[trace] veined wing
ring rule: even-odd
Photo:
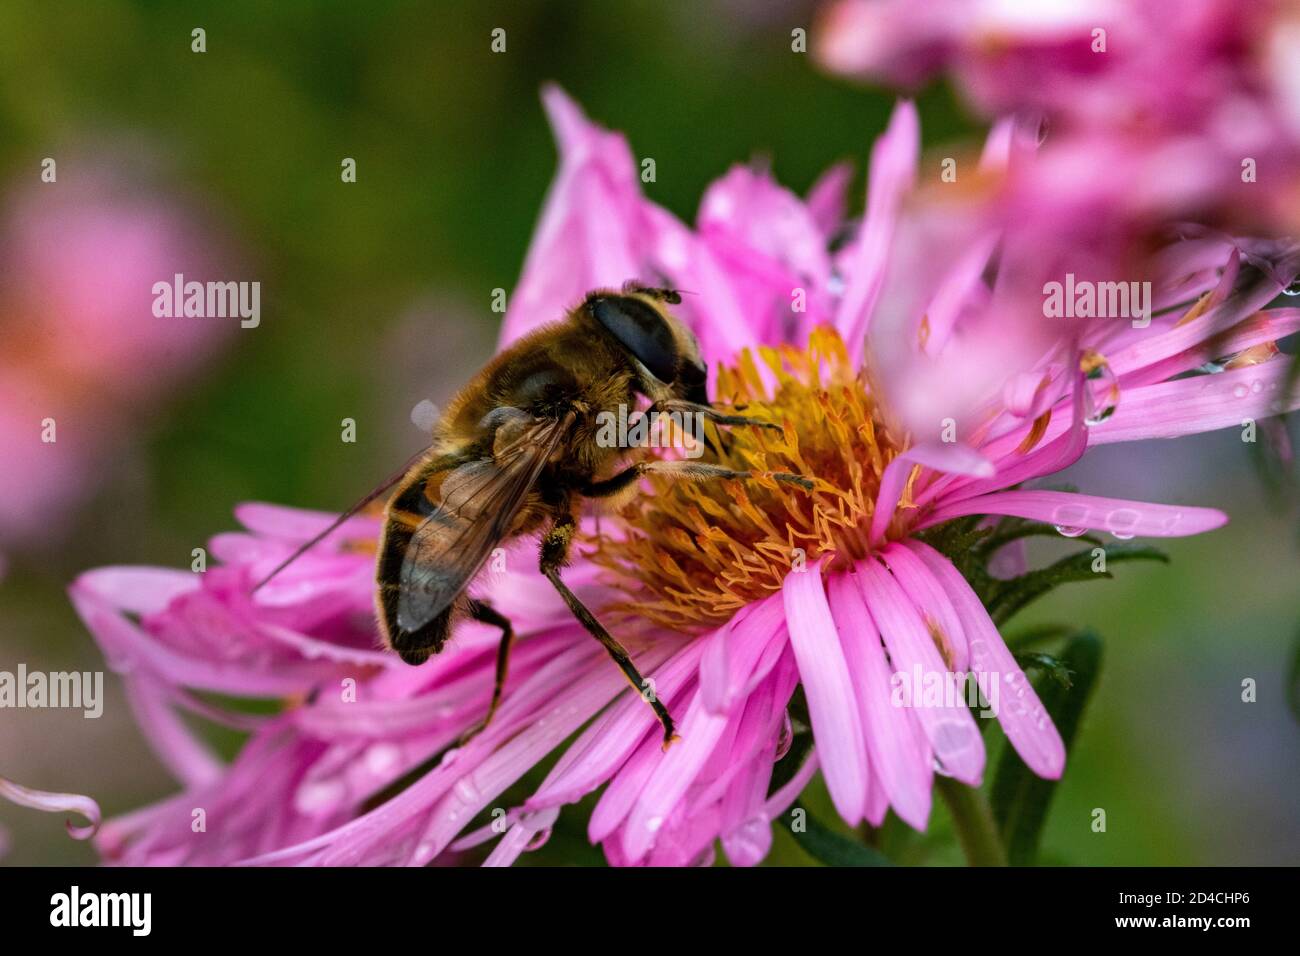
[[[499,427],[494,455],[461,465],[443,479],[438,508],[416,528],[406,551],[400,575],[396,625],[406,631],[418,630],[445,610],[468,584],[494,548],[505,537],[540,474],[562,439],[569,434],[576,416],[571,412],[561,419],[538,419],[521,412]]]

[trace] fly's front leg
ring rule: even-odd
[[[660,412],[698,414],[718,425],[761,427],[783,433],[784,429],[780,424],[764,421],[753,417],[725,414],[710,406],[691,402],[681,399],[664,399],[654,402],[649,408],[647,414],[654,415]]]
[[[634,665],[627,651],[603,626],[591,612],[561,579],[560,569],[567,565],[569,549],[577,527],[574,517],[567,511],[556,518],[551,528],[542,540],[539,563],[540,569],[556,589],[579,623],[600,642],[634,688],[652,707],[663,728],[663,746],[665,750],[678,738],[674,731],[674,722],[666,707],[656,696],[645,696],[649,685]]]
[[[653,460],[634,464],[606,479],[589,483],[579,488],[579,492],[587,497],[600,498],[615,496],[629,491],[639,479],[649,474],[658,474],[695,480],[712,480],[719,479],[750,480],[762,477],[793,485],[807,491],[814,490],[815,484],[809,479],[792,473],[740,471],[718,465],[687,460]]]

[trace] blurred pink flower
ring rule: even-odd
[[[77,178],[14,189],[0,220],[0,250],[7,278],[0,288],[0,448],[4,449],[6,468],[0,471],[0,547],[47,541],[72,519],[71,509],[94,490],[106,470],[107,458],[149,412],[151,404],[185,381],[231,330],[229,321],[154,317],[152,285],[181,273],[199,281],[209,277],[215,251],[179,203],[163,196],[139,192],[117,171],[82,167]],[[46,419],[53,420],[55,442],[43,441]]]
[[[765,442],[766,466],[797,470],[823,482],[811,511],[803,491],[658,483],[637,507],[602,519],[604,535],[564,575],[587,605],[621,615],[620,636],[677,720],[682,742],[663,754],[656,720],[539,574],[527,542],[478,587],[520,634],[503,703],[491,725],[461,748],[454,742],[483,715],[491,692],[495,631],[466,623],[448,650],[415,669],[373,650],[372,519],[357,519],[251,599],[246,589],[329,517],[249,504],[237,512],[247,531],[212,542],[222,566],[199,576],[156,569],[99,569],[76,580],[71,597],[136,702],[143,730],[185,787],[179,796],[106,823],[97,842],[108,859],[129,863],[421,864],[499,836],[487,862],[504,865],[544,841],[561,808],[604,786],[588,827],[612,863],[678,865],[707,861],[718,838],[732,864],[755,865],[769,851],[772,825],[819,768],[843,820],[879,824],[889,809],[916,829],[926,827],[936,772],[976,786],[984,775],[985,744],[965,701],[899,708],[890,699],[897,672],[978,680],[1016,751],[1039,776],[1059,777],[1066,759],[1060,737],[975,593],[948,559],[917,535],[960,515],[1009,515],[1123,537],[1199,534],[1227,520],[1219,511],[1017,487],[1074,463],[1091,443],[1165,437],[1229,425],[1296,407],[1270,342],[1300,324],[1297,309],[1259,311],[1300,269],[1292,249],[1210,235],[1170,244],[1155,297],[1168,308],[1140,329],[1127,322],[1047,322],[1040,295],[1028,315],[1005,316],[1001,343],[1018,357],[1000,365],[986,307],[999,291],[994,249],[1015,224],[972,214],[972,254],[922,261],[927,231],[913,222],[919,126],[913,106],[903,103],[872,151],[866,216],[839,250],[846,175],[835,169],[803,200],[755,169],[736,167],[707,191],[694,230],[640,195],[633,157],[622,137],[593,125],[554,87],[543,94],[562,156],[502,331],[503,344],[558,316],[588,290],[636,277],[695,292],[681,304],[715,373],[714,393],[782,416],[796,439]],[[894,361],[918,369],[972,355],[969,323],[999,375],[966,383],[876,381]],[[773,769],[790,744],[789,701],[802,684],[816,750],[784,786],[771,793]],[[181,710],[251,729],[251,737],[230,766],[219,764],[177,715]],[[251,719],[197,697],[195,691],[287,700],[276,717]],[[576,733],[540,786],[517,807],[500,806],[503,792]],[[942,418],[961,419],[960,442],[944,440]],[[910,406],[906,395],[933,389],[928,411]],[[1216,359],[1221,372],[1181,377]],[[736,429],[736,446],[764,441]],[[794,546],[806,550],[806,568],[795,568]],[[762,369],[739,349],[762,353]]]
[[[1295,202],[1300,193],[1300,66],[1294,53],[1300,34],[1300,5],[1290,0],[1267,0],[1243,5],[1232,0],[1115,0],[1014,4],[991,0],[947,0],[921,5],[894,0],[838,0],[828,6],[814,35],[817,59],[831,71],[912,90],[941,71],[949,74],[958,93],[989,119],[1012,115],[1046,122],[1054,172],[1110,185],[1132,198],[1148,196],[1188,218],[1261,227],[1296,228]],[[1063,180],[1057,194],[1065,193],[1070,180]]]

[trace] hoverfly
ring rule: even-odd
[[[464,740],[488,724],[501,701],[514,634],[509,619],[466,591],[496,546],[540,531],[539,567],[583,627],[601,643],[638,693],[648,687],[627,652],[562,580],[584,501],[632,494],[643,475],[654,473],[698,480],[752,478],[755,474],[688,459],[648,459],[613,470],[627,450],[597,441],[597,416],[648,398],[650,416],[662,412],[696,413],[719,425],[781,428],[749,417],[722,414],[707,402],[706,371],[694,334],[665,308],[681,302],[677,290],[627,283],[620,291],[594,290],[562,320],[537,329],[496,355],[454,399],[435,427],[432,444],[406,470],[345,513],[335,524],[300,548],[256,586],[260,586],[393,484],[398,485],[387,502],[377,560],[377,611],[385,643],[406,662],[417,666],[442,650],[457,619],[471,618],[501,629],[492,698],[486,717]],[[673,718],[661,701],[648,694],[648,701],[663,727],[665,748],[675,739]],[[769,471],[765,476],[811,489],[807,478]]]

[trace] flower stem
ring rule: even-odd
[[[988,801],[980,789],[966,786],[950,778],[938,777],[936,781],[938,789],[950,812],[958,838],[970,866],[1007,866],[1007,860]]]

